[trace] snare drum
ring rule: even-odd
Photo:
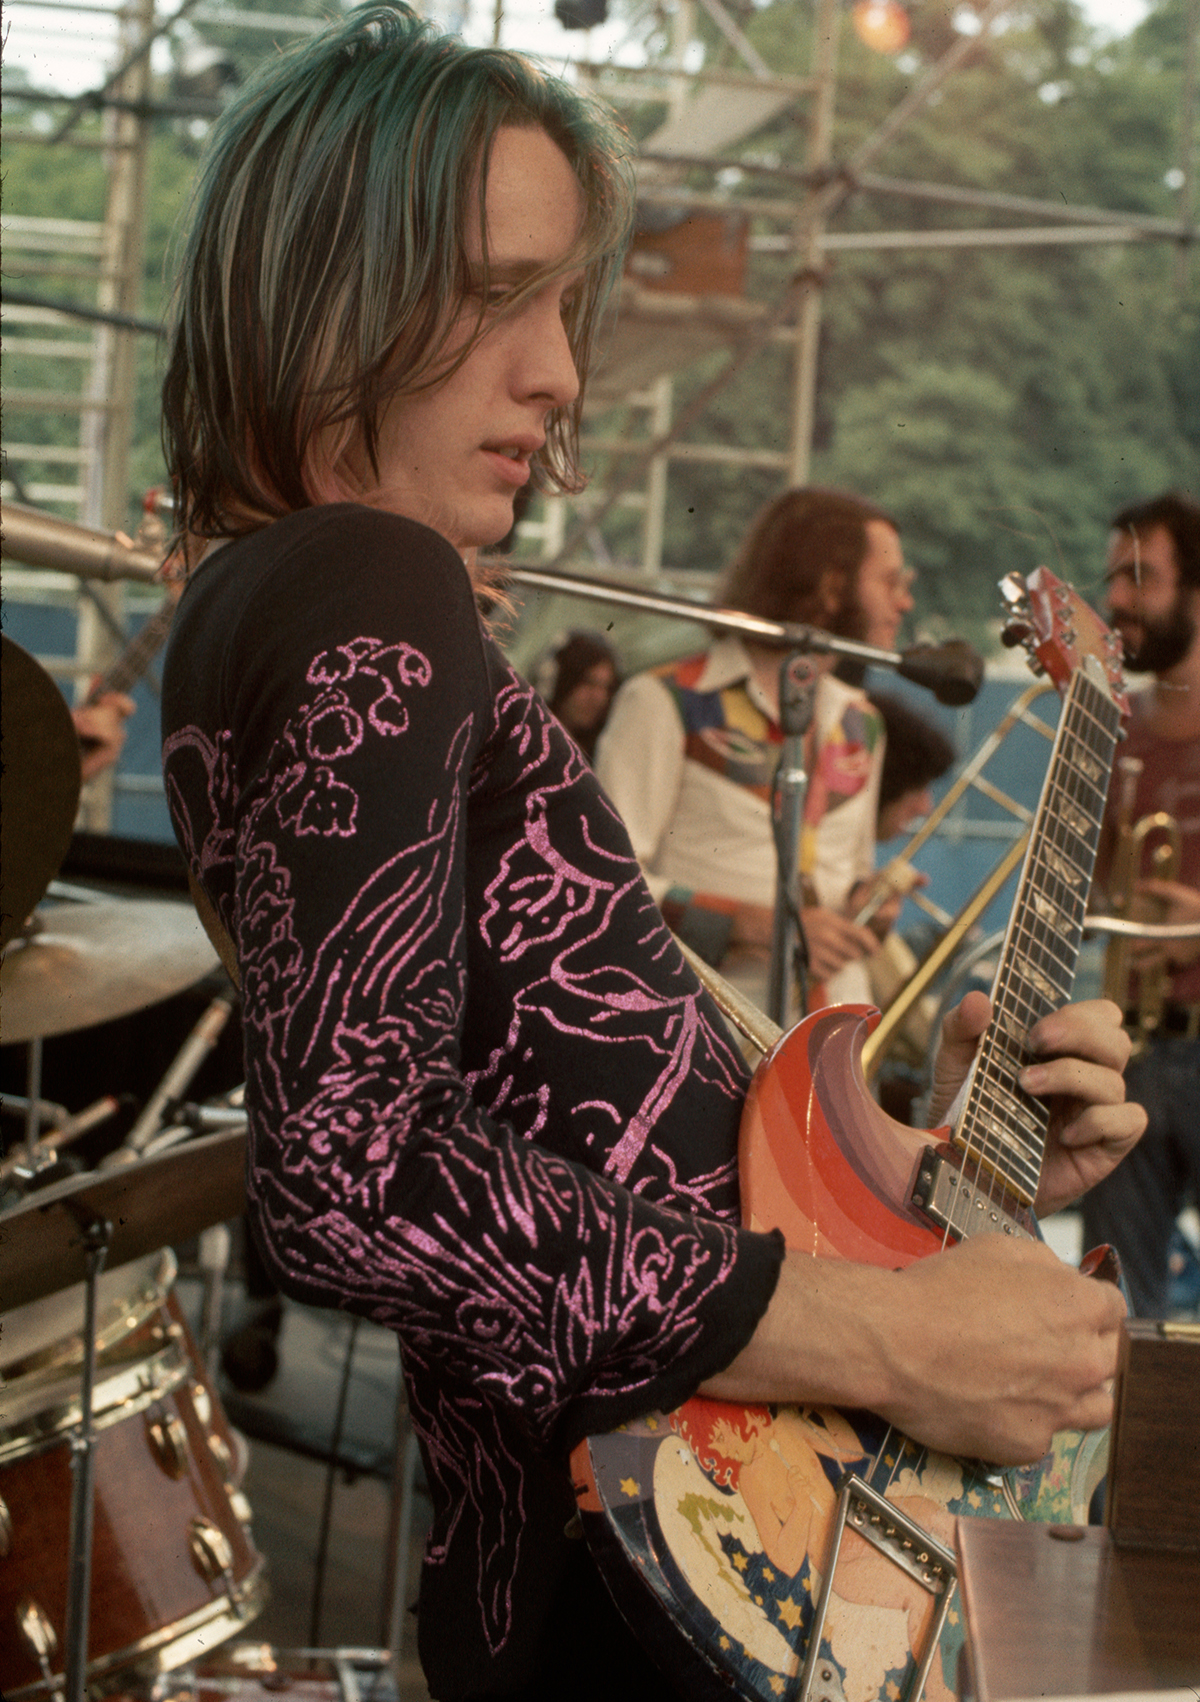
[[[94,1519],[87,1680],[92,1693],[129,1689],[198,1657],[242,1629],[264,1605],[263,1563],[249,1533],[249,1507],[239,1488],[241,1454],[172,1290],[176,1262],[169,1251],[103,1274],[98,1285],[96,1370],[93,1393]],[[81,1416],[84,1284],[0,1316],[0,1688],[7,1702],[48,1697],[64,1672],[73,1444]]]

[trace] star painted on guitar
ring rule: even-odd
[[[789,1630],[794,1630],[801,1622],[803,1614],[803,1609],[793,1598],[788,1597],[779,1601],[777,1609],[780,1619]]]
[[[622,1493],[631,1498],[639,1498],[641,1493],[640,1485],[637,1481],[628,1477],[621,1480],[620,1485]]]

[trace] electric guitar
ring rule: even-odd
[[[963,1628],[955,1597],[954,1519],[962,1515],[1083,1523],[1106,1468],[1107,1433],[1060,1433],[1038,1465],[1016,1469],[934,1454],[868,1412],[779,1406],[747,1407],[695,1397],[671,1414],[655,1414],[579,1445],[571,1459],[584,1534],[616,1599],[643,1640],[689,1698],[757,1702],[915,1702],[953,1699]],[[865,1004],[819,1009],[785,1034],[762,1061],[750,1087],[739,1136],[743,1220],[754,1229],[781,1228],[790,1248],[897,1269],[975,1232],[1037,1236],[1033,1213],[1050,1113],[1018,1086],[1029,1028],[1071,993],[1115,746],[1128,708],[1121,677],[1119,643],[1072,590],[1041,567],[1025,581],[1013,574],[1000,587],[1016,620],[1006,636],[1024,644],[1064,697],[1061,717],[992,993],[993,1016],[980,1044],[954,1130],[916,1131],[888,1118],[867,1092],[859,1054],[879,1014]]]

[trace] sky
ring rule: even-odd
[[[61,93],[74,94],[95,86],[114,61],[115,28],[111,15],[97,6],[77,11],[32,5],[23,0],[6,0],[4,57],[9,64],[25,68],[34,87],[52,87]],[[578,56],[585,50],[592,58],[635,56],[636,44],[628,39],[625,24],[611,23],[592,31],[590,42],[584,32],[564,31],[553,14],[553,0],[507,0],[503,44],[538,54],[552,63],[557,52]],[[476,41],[491,41],[493,0],[436,0],[427,10]],[[1135,26],[1147,9],[1146,0],[1083,0],[1083,9],[1096,26],[1118,36]],[[466,12],[465,26],[458,22]]]

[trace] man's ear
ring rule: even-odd
[[[822,616],[827,620],[838,616],[843,612],[845,587],[844,576],[835,569],[827,569],[822,573],[818,587],[818,595]]]

